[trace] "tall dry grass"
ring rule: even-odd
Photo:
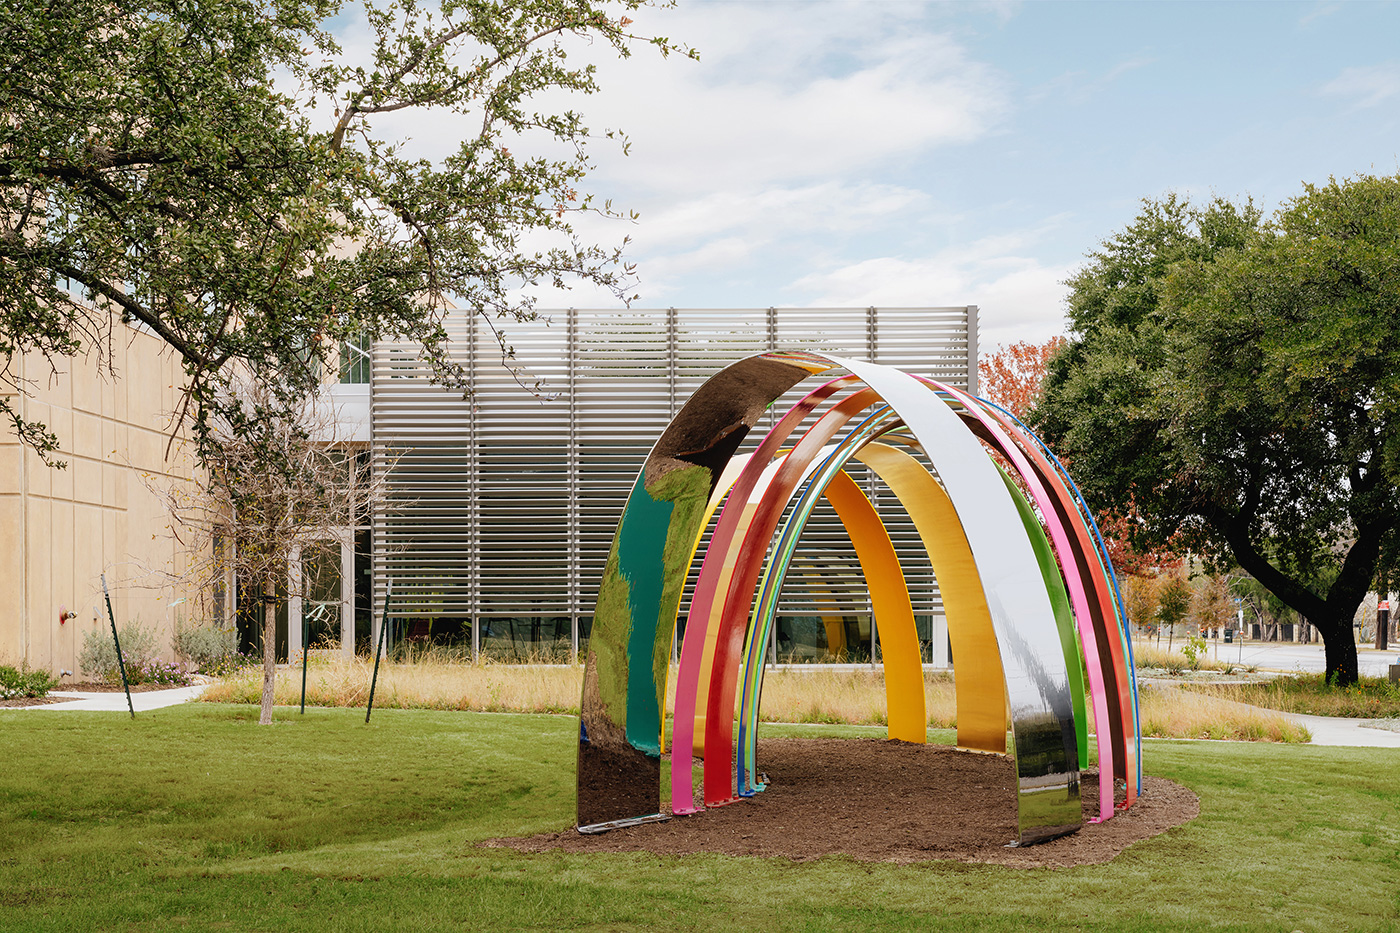
[[[1164,687],[1146,686],[1139,689],[1141,733],[1146,737],[1306,743],[1311,740],[1310,731],[1275,711],[1262,709],[1215,696],[1170,686]]]
[[[1153,642],[1142,640],[1135,640],[1133,644],[1133,657],[1136,667],[1140,669],[1161,669],[1176,673],[1192,670],[1227,671],[1234,670],[1238,665],[1214,660],[1202,654],[1193,662],[1182,651],[1179,642],[1170,650]]]
[[[1400,686],[1382,678],[1362,677],[1349,687],[1339,687],[1329,683],[1322,673],[1275,678],[1267,683],[1191,685],[1191,689],[1220,698],[1285,712],[1347,718],[1394,718],[1400,715]]]
[[[578,713],[582,682],[582,665],[524,665],[483,661],[474,663],[427,655],[409,662],[381,662],[374,704],[381,708]],[[887,722],[883,673],[866,670],[836,670],[822,666],[809,670],[771,670],[765,675],[760,715],[764,722],[883,724]],[[307,676],[307,705],[356,707],[367,703],[373,663],[360,657],[352,660],[317,658],[313,652]],[[200,697],[207,702],[259,703],[262,686],[261,668],[249,668],[214,682]],[[952,675],[934,672],[925,675],[929,726],[940,728],[955,727],[955,707]],[[301,667],[291,666],[278,670],[274,701],[281,706],[300,703]],[[674,670],[668,688],[668,712],[674,712]]]
[[[578,713],[583,669],[577,665],[527,665],[484,662],[472,663],[424,656],[410,662],[381,662],[375,689],[374,705],[379,708],[467,710],[498,712]],[[307,705],[353,707],[367,705],[374,664],[369,659],[321,659],[312,654],[306,680]],[[210,702],[253,703],[261,702],[262,668],[248,668],[214,682],[200,697]],[[278,670],[274,698],[276,705],[294,705],[300,702],[301,666],[290,666]]]
[[[425,655],[411,662],[381,662],[375,698],[375,707],[384,708],[578,714],[582,680],[582,665],[530,665],[463,661]],[[888,723],[883,672],[814,666],[809,669],[769,670],[764,680],[760,717],[765,722],[826,723],[881,725]],[[1170,688],[1145,688],[1140,692],[1143,735],[1182,738],[1212,738],[1257,741],[1308,742],[1308,732],[1279,714],[1212,696]],[[312,658],[307,675],[306,703],[313,706],[363,707],[367,702],[373,663],[364,659]],[[925,682],[928,725],[933,728],[956,728],[955,688],[951,673],[927,672]],[[261,669],[246,669],[213,683],[200,697],[207,702],[260,703]],[[274,701],[280,705],[296,705],[300,699],[301,669],[294,665],[278,670]],[[674,675],[668,693],[668,713],[674,710]]]
[[[883,672],[867,670],[836,670],[818,664],[810,670],[776,669],[765,674],[761,697],[760,718],[766,722],[888,724]],[[939,672],[927,672],[924,677],[928,726],[935,728],[954,728],[956,724],[954,685],[951,675]]]

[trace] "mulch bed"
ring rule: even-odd
[[[125,690],[121,684],[114,685],[100,682],[76,682],[62,684],[54,690],[65,692],[121,693]],[[172,689],[177,689],[179,685],[143,683],[130,685],[131,693],[144,692],[149,692]]]
[[[20,697],[0,700],[0,708],[15,708],[46,705],[68,701],[73,698],[47,696],[45,697]]]
[[[54,696],[52,694],[44,697],[23,697],[0,701],[0,708],[13,708],[46,705],[72,701],[77,698],[62,696]],[[107,693],[123,693],[123,686],[91,682],[78,682],[74,683],[64,683],[54,689],[61,692]],[[140,684],[130,686],[131,693],[149,692],[174,688],[169,685],[149,684]]]
[[[1081,793],[1085,825],[1076,833],[1030,847],[1006,847],[1016,837],[1015,766],[1009,757],[962,751],[951,747],[865,739],[761,739],[758,762],[769,778],[768,790],[746,800],[695,815],[584,836],[572,830],[522,838],[490,840],[483,844],[536,852],[559,850],[574,853],[642,851],[670,855],[701,853],[777,857],[803,861],[840,853],[858,860],[904,863],[943,859],[1024,867],[1059,867],[1106,862],[1132,844],[1189,821],[1199,813],[1199,801],[1192,791],[1165,779],[1145,776],[1143,794],[1134,805],[1103,824],[1086,822],[1097,814],[1097,772],[1081,772]]]

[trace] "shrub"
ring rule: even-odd
[[[116,650],[109,627],[100,626],[85,634],[82,648],[79,655],[79,667],[84,674],[108,683],[120,684],[121,680]],[[121,626],[120,633],[123,659],[127,667],[129,681],[134,668],[147,666],[156,656],[156,636],[154,631],[143,627],[134,621]]]
[[[221,673],[241,666],[235,663],[230,668],[230,663],[241,657],[237,649],[237,633],[235,629],[209,625],[188,627],[178,626],[175,632],[173,642],[176,654],[185,660],[197,670],[207,674]]]
[[[233,653],[222,658],[200,666],[199,671],[204,674],[213,677],[223,677],[234,674],[244,669],[261,664],[261,658],[251,655],[247,655],[234,651]]]
[[[185,665],[179,663],[156,660],[149,660],[128,665],[127,672],[129,684],[152,684],[166,686],[189,686],[192,682],[192,675]]]
[[[1205,652],[1207,645],[1206,640],[1199,635],[1193,635],[1182,645],[1182,652],[1188,659],[1192,669],[1199,669],[1201,659]]]
[[[57,686],[59,682],[46,671],[40,670],[17,669],[13,667],[0,665],[0,700],[5,700],[23,697],[42,697]]]

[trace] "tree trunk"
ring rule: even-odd
[[[1352,616],[1309,620],[1318,630],[1324,645],[1327,679],[1338,686],[1349,686],[1357,682],[1359,675],[1357,650],[1352,625]]]
[[[264,725],[270,724],[272,720],[276,667],[276,586],[274,578],[270,575],[263,580],[263,686],[259,724]]]
[[[1240,566],[1297,613],[1304,624],[1309,622],[1317,628],[1324,645],[1328,680],[1339,686],[1350,686],[1358,680],[1357,654],[1352,620],[1376,574],[1380,558],[1381,537],[1396,525],[1392,519],[1387,524],[1357,522],[1358,533],[1325,597],[1320,597],[1300,580],[1290,577],[1270,562],[1249,537],[1247,523],[1218,515],[1206,517],[1224,532],[1232,552]]]

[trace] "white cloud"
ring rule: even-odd
[[[630,184],[687,197],[697,191],[742,190],[774,183],[787,184],[869,169],[943,145],[964,143],[983,136],[1007,108],[1005,84],[997,71],[972,60],[956,42],[911,19],[921,8],[900,4],[776,4],[690,3],[672,11],[652,11],[638,25],[685,39],[700,50],[700,62],[661,60],[643,50],[626,62],[600,62],[600,80],[606,91],[587,103],[596,125],[623,126],[634,141],[632,159],[601,159],[602,174],[628,178]]]
[[[886,224],[901,214],[925,205],[929,199],[924,192],[892,185],[829,181],[797,187],[774,187],[753,191],[718,191],[648,214],[640,242],[650,249],[664,249],[739,230],[751,239],[768,241],[781,234],[822,232],[832,234],[853,233]]]
[[[1378,65],[1346,68],[1335,78],[1320,88],[1322,95],[1350,98],[1354,107],[1359,109],[1376,106],[1400,94],[1400,63],[1389,62]]]
[[[987,349],[1017,340],[1039,341],[1064,331],[1063,304],[1067,289],[1060,283],[1072,273],[1073,266],[1048,266],[1026,254],[1034,236],[1013,235],[983,239],[968,246],[946,249],[929,256],[914,258],[881,257],[850,264],[829,271],[804,276],[791,284],[790,291],[811,296],[801,303],[811,306],[929,306],[974,304],[979,306],[980,342]]]
[[[601,93],[590,96],[559,92],[543,93],[527,105],[542,112],[580,111],[591,130],[623,129],[633,143],[630,159],[602,139],[591,149],[597,165],[589,186],[625,190],[632,201],[644,192],[679,200],[704,192],[809,181],[905,159],[937,146],[970,142],[985,134],[1007,109],[1006,83],[996,70],[971,59],[960,45],[922,21],[926,8],[920,4],[687,2],[674,9],[636,10],[636,34],[668,36],[700,50],[700,61],[662,56],[647,45],[638,45],[629,59],[617,59],[610,48],[566,36],[572,66],[596,65]],[[413,138],[406,151],[438,160],[480,130],[480,116],[405,111],[374,117],[375,131],[392,138]],[[346,62],[369,63],[373,45],[362,16],[338,24]],[[542,138],[524,142],[522,152],[550,152],[552,144]]]
[[[928,169],[916,183],[886,181],[893,169],[904,179],[935,152],[984,138],[1010,111],[1010,85],[1001,72],[972,58],[921,3],[683,3],[676,9],[638,11],[637,32],[672,36],[700,49],[701,61],[661,57],[643,46],[621,62],[602,47],[579,48],[569,61],[597,64],[602,93],[586,98],[556,94],[536,102],[541,111],[578,108],[595,131],[620,126],[633,141],[630,158],[603,142],[592,150],[598,166],[583,187],[643,215],[635,226],[580,215],[575,226],[583,242],[614,243],[630,233],[629,259],[639,262],[642,304],[710,302],[740,293],[737,303],[767,303],[786,295],[812,296],[811,304],[981,304],[985,327],[1032,327],[1058,333],[1061,270],[1043,268],[1004,237],[914,260],[888,258],[916,235],[942,237],[938,229],[960,224],[937,191],[957,181]],[[464,121],[393,116],[384,121],[384,130],[416,136],[413,150],[435,158],[475,129]],[[539,288],[542,306],[613,304],[611,296],[584,284],[567,294]],[[347,54],[365,56],[363,39]]]

